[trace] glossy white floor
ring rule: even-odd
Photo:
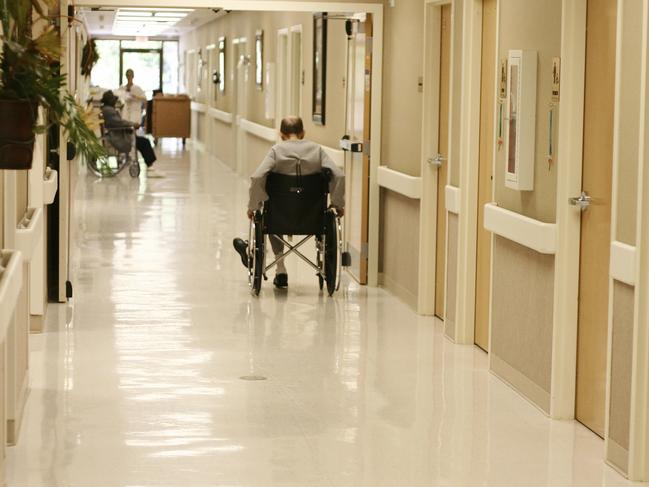
[[[160,163],[168,178],[131,180],[127,174],[108,181],[81,174],[77,187],[73,251],[74,301],[70,305],[50,306],[45,334],[32,337],[31,391],[19,444],[8,452],[8,486],[134,487],[273,486],[309,487],[378,486],[617,486],[630,485],[603,463],[603,441],[575,422],[551,421],[487,371],[487,356],[476,348],[453,345],[443,338],[441,324],[419,316],[384,290],[363,288],[345,279],[342,291],[330,299],[318,291],[313,272],[295,259],[289,263],[290,289],[285,293],[275,292],[267,282],[259,299],[250,296],[243,268],[231,247],[231,237],[248,232],[244,214],[247,183],[218,162],[170,143]],[[243,381],[244,375],[263,375],[266,381]]]

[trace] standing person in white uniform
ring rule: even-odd
[[[128,68],[125,74],[128,82],[119,89],[124,99],[125,104],[122,115],[122,118],[136,124],[141,125],[142,121],[142,112],[143,104],[147,101],[145,93],[143,89],[133,83],[134,75],[134,71]]]
[[[127,69],[125,75],[128,82],[119,89],[120,94],[124,101],[124,107],[122,110],[122,119],[135,124],[136,129],[140,127],[142,123],[142,113],[143,105],[147,100],[146,95],[143,89],[133,83],[134,73],[133,69]],[[147,163],[147,173],[149,177],[165,177],[163,173],[152,166],[152,164]],[[143,137],[138,138],[143,139]]]

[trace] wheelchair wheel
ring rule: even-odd
[[[251,227],[249,245],[252,256],[249,272],[249,281],[254,295],[258,297],[260,290],[264,272],[264,258],[265,254],[264,247],[264,237],[262,229],[261,215],[257,212],[252,223],[251,222]]]
[[[332,296],[338,285],[337,279],[338,275],[338,265],[339,261],[338,254],[339,249],[338,242],[338,229],[335,215],[333,211],[327,211],[325,218],[325,231],[324,268],[325,280],[329,296]]]
[[[129,173],[132,178],[136,178],[139,177],[140,173],[140,166],[138,162],[134,162],[129,165]]]

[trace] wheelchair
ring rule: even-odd
[[[267,280],[267,272],[281,259],[293,253],[315,270],[320,289],[325,286],[330,297],[339,288],[342,268],[350,265],[350,254],[343,252],[341,222],[334,208],[328,208],[328,186],[330,174],[323,172],[310,175],[283,175],[275,173],[268,173],[266,184],[268,199],[263,205],[263,209],[255,212],[250,222],[248,244],[248,280],[253,296],[259,294],[263,280]],[[266,235],[274,235],[281,240],[288,250],[269,264],[266,264]],[[316,248],[316,262],[312,261],[298,250],[313,237],[315,238]],[[287,235],[303,237],[294,246],[285,239]]]
[[[140,168],[136,146],[135,129],[126,127],[114,128],[106,128],[103,123],[100,126],[100,139],[102,144],[108,153],[108,157],[97,160],[88,161],[88,167],[92,173],[99,177],[112,177],[117,175],[127,168],[131,177],[136,178],[140,176]],[[125,139],[124,134],[130,135],[130,143],[127,151],[125,147],[119,149],[110,141],[115,137],[119,136],[122,140]]]

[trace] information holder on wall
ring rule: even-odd
[[[506,108],[507,112],[505,128],[506,163],[505,168],[506,172],[505,183],[506,187],[521,191],[532,191],[534,184],[535,154],[537,79],[537,52],[532,50],[510,50],[508,54],[508,78]]]

